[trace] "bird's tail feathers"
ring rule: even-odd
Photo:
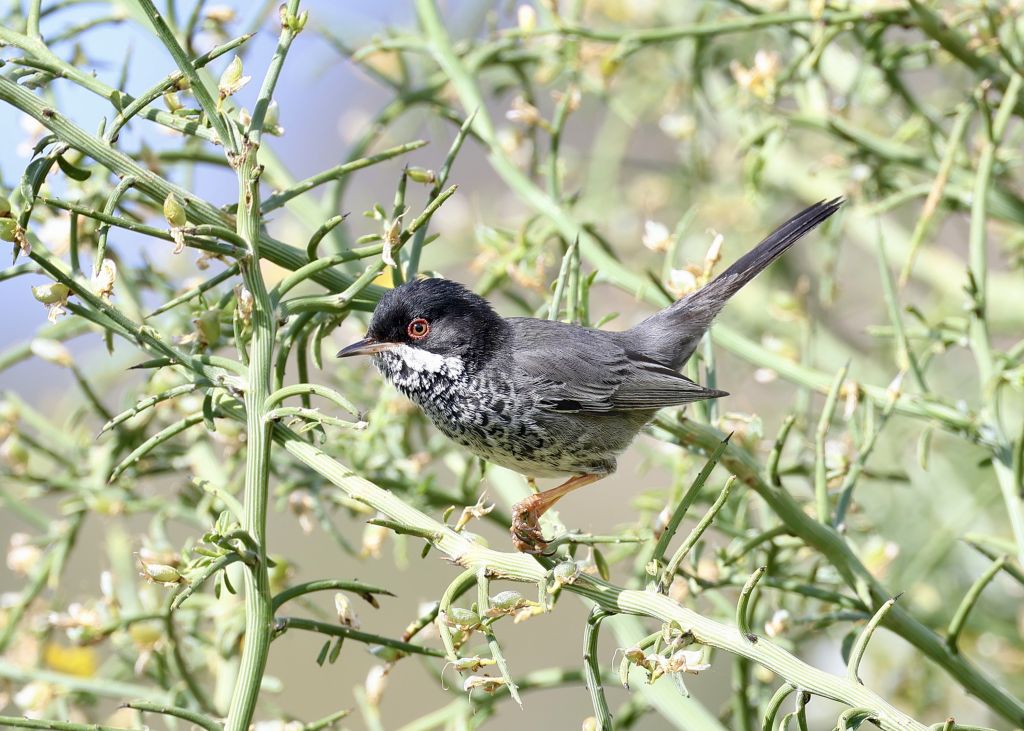
[[[634,328],[637,333],[666,339],[663,345],[654,349],[660,351],[666,346],[669,352],[663,353],[675,368],[680,367],[692,354],[702,336],[727,301],[745,285],[796,242],[835,213],[844,202],[841,197],[818,202],[795,215],[770,234],[756,246],[738,259],[716,278],[700,289],[682,298]]]

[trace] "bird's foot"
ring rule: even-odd
[[[511,527],[512,542],[517,551],[534,555],[543,554],[548,546],[548,542],[544,538],[539,522],[540,514],[531,506],[532,501],[528,499],[516,504],[513,508],[513,517]]]

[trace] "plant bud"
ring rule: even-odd
[[[13,218],[3,217],[0,220],[0,240],[8,242],[14,242],[17,238],[18,224]]]
[[[0,217],[10,217],[11,213],[11,205],[9,200],[5,195],[0,194]]]
[[[462,630],[472,630],[480,626],[481,622],[480,616],[475,612],[468,609],[457,607],[451,607],[448,612],[443,614],[443,621],[450,627]]]
[[[218,85],[218,89],[221,97],[226,98],[236,93],[250,81],[251,77],[243,75],[243,65],[240,57],[236,55],[225,69],[220,78]]]
[[[174,585],[179,583],[183,580],[181,574],[172,566],[165,564],[140,562],[143,570],[142,576],[155,583],[166,585]]]
[[[32,293],[35,299],[40,302],[47,305],[52,305],[62,303],[66,301],[70,291],[68,287],[62,283],[54,282],[54,283],[36,286],[32,287]]]
[[[272,100],[267,107],[264,118],[264,128],[270,131],[278,132],[280,131],[275,129],[279,126],[279,119],[280,115],[279,110],[279,106],[276,100]]]
[[[167,195],[163,204],[163,211],[165,218],[172,229],[176,229],[184,227],[187,223],[187,217],[183,206],[173,192]]]
[[[427,169],[420,167],[410,167],[406,169],[406,175],[412,180],[417,183],[430,184],[434,183],[436,180],[436,173],[432,170]]]
[[[580,567],[575,561],[567,561],[556,565],[552,572],[556,586],[560,586],[574,583],[580,575],[581,571]]]
[[[30,349],[33,355],[53,364],[65,367],[69,367],[73,364],[73,360],[69,350],[63,343],[52,339],[42,338],[34,338],[30,344]]]

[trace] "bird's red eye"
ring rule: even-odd
[[[407,328],[407,332],[410,337],[414,339],[421,339],[427,336],[430,331],[430,326],[426,319],[420,318],[416,318],[411,321]]]

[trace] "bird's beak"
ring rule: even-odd
[[[345,347],[336,354],[338,358],[362,355],[369,355],[392,349],[397,345],[396,343],[382,342],[376,340],[370,337],[366,337]]]

